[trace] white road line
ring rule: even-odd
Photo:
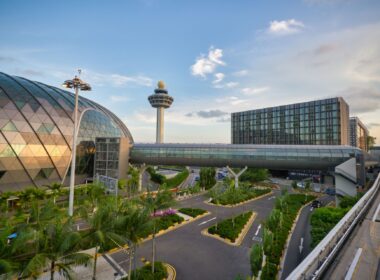
[[[380,210],[380,202],[374,214],[372,221],[375,222]]]
[[[216,217],[214,217],[206,221],[199,223],[198,226],[205,224],[211,221],[216,219]]]
[[[299,249],[300,253],[301,254],[304,247],[303,246],[303,240],[304,242],[303,236],[300,241]]]
[[[362,253],[362,248],[358,248],[358,249],[355,254],[354,258],[344,279],[347,280],[351,280],[358,262]]]
[[[256,232],[255,231],[255,236],[257,236],[261,228],[261,224],[259,224],[259,225]]]
[[[274,197],[276,196],[272,196],[267,199],[269,200],[276,198]]]

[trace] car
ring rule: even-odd
[[[199,181],[200,179],[200,177],[199,176],[195,176],[195,181]]]
[[[297,185],[297,187],[302,188],[304,188],[305,187],[304,182],[298,182]]]
[[[331,195],[335,195],[336,193],[334,188],[327,188],[325,191],[326,194]]]
[[[313,208],[320,208],[322,206],[321,201],[317,200],[314,200],[311,205],[312,205]]]

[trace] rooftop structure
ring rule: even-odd
[[[149,96],[148,99],[152,107],[157,108],[157,112],[156,135],[156,143],[163,143],[164,139],[164,109],[166,109],[170,107],[174,99],[169,94],[168,96],[168,92],[165,88],[165,85],[163,81],[159,81],[157,86],[159,87],[154,91],[155,93]]]

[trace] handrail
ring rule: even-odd
[[[363,196],[335,226],[313,250],[291,273],[286,279],[288,280],[303,279],[319,279],[333,259],[351,232],[368,208],[375,197],[380,186],[380,173],[373,185]]]

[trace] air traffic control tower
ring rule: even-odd
[[[163,143],[164,133],[164,109],[169,108],[174,100],[168,93],[169,92],[165,89],[165,85],[163,81],[159,81],[157,86],[159,87],[153,91],[155,92],[155,93],[149,96],[148,99],[152,107],[157,108],[157,113],[156,136],[156,143],[158,144]]]

